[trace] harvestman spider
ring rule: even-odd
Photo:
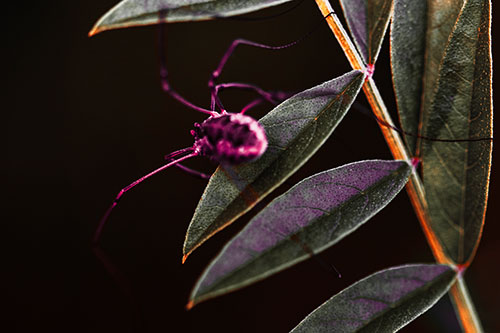
[[[266,151],[268,142],[264,129],[256,120],[244,113],[250,109],[264,102],[268,102],[275,105],[293,95],[283,92],[268,92],[254,85],[245,83],[229,83],[215,84],[229,58],[235,50],[238,45],[246,45],[264,49],[277,50],[294,46],[311,34],[313,30],[301,38],[293,42],[280,46],[270,46],[242,39],[234,40],[224,54],[217,67],[211,74],[208,83],[211,97],[210,110],[200,107],[188,101],[178,93],[170,86],[163,47],[160,51],[160,77],[162,89],[182,104],[192,109],[210,116],[201,123],[194,123],[194,129],[190,132],[194,139],[193,146],[175,151],[165,156],[166,164],[138,179],[120,190],[110,206],[101,219],[93,237],[93,242],[98,243],[105,223],[123,195],[134,187],[150,177],[172,166],[176,166],[187,172],[208,180],[210,176],[184,166],[179,163],[195,156],[204,156],[224,165],[235,165],[256,160]],[[218,93],[225,89],[235,89],[252,90],[260,96],[246,105],[237,113],[227,112],[219,98]],[[160,24],[160,42],[164,37],[164,24]]]

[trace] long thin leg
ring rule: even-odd
[[[293,95],[293,93],[283,92],[284,91],[270,92],[266,91],[257,86],[251,84],[243,83],[238,83],[234,82],[232,83],[227,83],[219,84],[214,87],[215,94],[212,95],[211,106],[212,109],[215,109],[215,105],[222,109],[224,109],[223,105],[218,96],[219,92],[226,89],[238,89],[253,90],[258,94],[265,100],[274,105]]]
[[[208,85],[211,91],[212,99],[215,100],[217,105],[222,109],[224,108],[216,102],[217,100],[215,88],[215,82],[220,75],[229,58],[235,50],[238,45],[246,45],[260,48],[264,49],[275,50],[279,50],[293,46],[297,44],[306,38],[314,32],[319,25],[300,38],[290,43],[284,45],[278,46],[273,46],[259,43],[251,41],[244,39],[237,39],[233,41],[224,54],[219,63],[217,67],[211,74],[209,80]],[[324,17],[322,21],[327,17],[335,13],[330,13]]]
[[[465,142],[488,141],[492,141],[494,137],[485,137],[457,139],[447,139],[433,138],[414,133],[408,132],[407,131],[392,125],[379,118],[367,108],[363,105],[357,102],[354,102],[353,107],[359,111],[363,114],[368,116],[376,120],[380,124],[398,132],[402,134],[419,138],[426,140],[440,142]]]
[[[107,272],[112,278],[118,287],[130,304],[131,312],[133,312],[135,319],[135,326],[137,332],[144,332],[146,328],[144,317],[143,310],[140,305],[137,301],[137,298],[134,293],[129,280],[125,276],[112,261],[106,253],[102,250],[98,244],[94,244],[90,247],[92,251],[96,257],[102,264]],[[126,319],[132,319],[131,317]]]
[[[242,114],[246,113],[248,110],[259,105],[263,102],[263,99],[261,98],[257,99],[256,99],[249,103],[241,109],[239,113]]]
[[[211,175],[192,169],[181,164],[176,164],[175,166],[178,168],[191,175],[202,179],[210,179]]]
[[[159,168],[149,173],[133,182],[119,191],[116,197],[101,219],[93,237],[93,242],[97,243],[100,238],[101,233],[104,225],[110,215],[112,211],[117,205],[122,196],[131,189],[145,180],[154,175],[182,161],[187,159],[198,155],[198,153],[191,148],[191,153],[185,156],[179,158],[166,164]],[[186,148],[181,151],[186,152]]]
[[[182,164],[179,163],[174,165],[180,169],[189,174],[202,179],[208,179],[212,176],[196,170],[195,170],[185,166]],[[173,159],[173,158],[166,158],[167,163],[174,160]]]
[[[327,263],[323,260],[316,254],[315,254],[313,250],[295,234],[290,239],[296,242],[310,257],[315,259],[320,265],[321,267],[329,272],[333,272],[337,274],[338,278],[342,278],[341,274],[333,264],[329,264]]]
[[[278,50],[290,47],[295,45],[300,42],[303,38],[284,45],[278,46],[272,46],[251,41],[243,39],[238,39],[234,40],[224,54],[219,63],[217,67],[211,74],[209,81],[209,87],[215,87],[215,81],[220,75],[223,69],[229,58],[235,50],[238,45],[246,45],[265,49],[274,50]]]
[[[193,151],[193,147],[189,147],[187,148],[181,149],[170,153],[166,155],[165,155],[164,159],[169,161],[173,161],[174,159],[174,157],[176,157],[180,155],[188,152],[192,152]]]
[[[185,166],[179,163],[178,162],[175,166],[188,173],[197,177],[204,179],[209,179],[211,176],[207,174],[198,171]],[[173,161],[175,157],[186,152],[191,151],[193,151],[191,147],[183,149],[171,153],[166,155],[164,158],[165,159],[167,163]]]
[[[229,58],[235,50],[238,45],[246,45],[265,49],[274,50],[278,50],[290,47],[299,43],[302,39],[297,40],[288,44],[280,46],[272,46],[258,43],[243,39],[235,39],[231,44],[224,54],[219,63],[217,67],[211,74],[209,80],[208,85],[211,91],[212,101],[215,101],[215,103],[219,108],[223,109],[223,107],[218,99],[217,94],[215,82],[220,75],[223,69]]]
[[[213,110],[208,110],[204,108],[198,106],[188,101],[174,90],[172,88],[168,80],[168,73],[166,65],[166,60],[164,43],[165,27],[166,24],[163,23],[159,25],[159,40],[160,70],[160,76],[161,86],[163,90],[175,99],[184,105],[190,108],[200,112],[208,114],[212,116],[218,115],[218,113]]]

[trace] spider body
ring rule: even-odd
[[[191,132],[195,140],[194,149],[200,156],[204,156],[223,164],[235,165],[252,161],[260,157],[264,153],[267,148],[268,143],[264,129],[256,120],[249,116],[239,113],[228,113],[224,111],[220,114],[211,116],[202,123],[194,123],[195,128]]]
[[[160,48],[160,77],[162,89],[173,98],[185,106],[196,111],[209,115],[207,119],[201,123],[194,123],[194,129],[190,131],[194,138],[193,146],[175,151],[165,156],[166,164],[141,177],[120,190],[114,200],[101,219],[92,240],[97,244],[105,223],[123,195],[136,186],[152,176],[172,166],[176,166],[193,175],[206,179],[210,178],[210,176],[182,165],[181,162],[196,156],[204,156],[218,163],[225,165],[236,165],[256,160],[263,155],[268,146],[267,138],[263,127],[253,118],[244,114],[248,110],[264,102],[268,102],[275,105],[292,95],[284,92],[269,92],[251,84],[233,82],[220,84],[215,83],[228,59],[238,45],[247,45],[267,49],[276,50],[295,45],[297,41],[283,46],[273,47],[237,38],[229,47],[209,79],[209,84],[211,99],[210,108],[206,109],[191,103],[173,89],[168,80],[168,73],[165,62],[164,49]],[[239,113],[227,113],[218,96],[219,92],[225,89],[240,89],[254,91],[259,96],[243,107]],[[160,40],[163,40],[163,26],[160,28]]]

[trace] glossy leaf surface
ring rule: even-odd
[[[355,230],[389,203],[404,186],[408,179],[412,168],[406,161],[393,161],[371,160],[353,163],[319,173],[303,180],[272,202],[250,221],[248,225],[226,245],[222,251],[210,265],[192,292],[191,301],[195,303],[242,287],[271,275],[307,258],[314,253],[317,253],[334,244]]]
[[[239,166],[220,166],[212,176],[195,211],[193,218],[189,226],[184,245],[184,253],[185,257],[207,239],[250,209],[265,196],[284,181],[307,161],[327,139],[345,115],[364,82],[364,74],[359,71],[352,71],[342,76],[297,94],[280,104],[259,121],[266,131],[269,144],[266,152],[257,161]]]
[[[483,0],[468,0],[465,5],[449,42],[441,68],[436,93],[423,126],[424,136],[454,140],[468,138],[492,138],[491,67],[490,30],[490,2]],[[492,146],[492,140],[465,142],[440,142],[425,140],[422,143],[423,178],[432,226],[442,245],[447,256],[457,264],[463,264],[470,261],[474,253],[482,231],[488,191]]]
[[[300,324],[291,331],[295,333],[304,332],[396,332],[435,304],[448,290],[456,277],[456,273],[449,266],[433,264],[416,264],[390,268],[371,275],[364,279],[359,281],[331,298],[306,317]]]
[[[238,15],[244,14],[291,1],[292,0],[123,0],[101,17],[95,25],[90,33],[92,35],[106,30],[136,26],[156,24],[162,22],[198,21]]]
[[[439,76],[439,66],[443,58],[446,46],[465,0],[424,0],[420,1],[408,0],[394,0],[394,11],[391,29],[391,63],[393,74],[393,80],[399,115],[402,128],[409,133],[419,134],[419,122],[423,119],[422,110],[428,109],[435,90],[437,80]],[[417,137],[408,135],[404,137],[411,155],[415,155],[417,148]]]
[[[375,64],[390,18],[392,6],[392,0],[340,0],[342,8],[355,43],[358,50],[366,64]]]

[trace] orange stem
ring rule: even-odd
[[[460,319],[459,321],[461,325],[464,332],[469,333],[479,332],[483,332],[483,330],[480,322],[471,299],[469,293],[462,275],[459,275],[457,280],[450,289],[449,292],[452,298],[453,303],[455,310],[458,315]]]

